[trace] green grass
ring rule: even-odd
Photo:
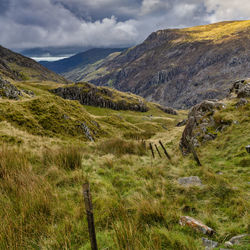
[[[202,234],[191,229],[178,224],[180,216],[187,215],[200,220],[217,231],[211,239],[219,242],[220,247],[233,236],[249,232],[249,172],[250,158],[244,147],[249,143],[250,120],[250,104],[236,109],[234,105],[236,100],[228,102],[225,108],[215,115],[217,122],[230,121],[230,125],[223,131],[218,133],[217,138],[202,145],[197,151],[203,166],[197,166],[191,155],[183,157],[179,149],[179,142],[183,127],[174,127],[177,122],[185,117],[185,112],[180,111],[178,116],[167,115],[149,103],[150,110],[145,113],[129,111],[117,111],[88,106],[84,107],[73,101],[66,101],[47,92],[48,85],[25,84],[22,86],[36,91],[36,96],[32,98],[25,97],[18,101],[1,100],[0,105],[1,112],[0,133],[0,212],[2,227],[0,234],[0,249],[90,249],[85,208],[82,196],[82,184],[89,180],[91,188],[98,245],[100,249],[205,249],[202,245]],[[85,121],[92,128],[92,121],[98,121],[96,142],[89,142],[72,130],[75,120]],[[159,146],[163,158],[152,159],[148,146],[149,142],[156,144],[160,138],[172,159],[170,163]],[[202,187],[183,187],[178,184],[178,177],[198,175],[203,183]],[[236,249],[249,249],[247,242]],[[70,121],[59,118],[64,114],[70,117]],[[146,140],[147,150],[141,141]]]

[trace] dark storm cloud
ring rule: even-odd
[[[105,47],[130,46],[142,41],[152,32],[160,29],[191,26],[224,20],[241,19],[249,19],[250,8],[250,4],[249,0],[241,0],[240,5],[238,0],[139,0],[0,0],[0,44],[10,48],[25,48],[55,46],[56,47]]]

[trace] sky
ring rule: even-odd
[[[0,44],[5,47],[16,50],[20,50],[41,47],[79,48],[102,47],[128,47],[142,42],[151,32],[161,29],[186,27],[205,24],[227,20],[243,20],[250,19],[250,0],[131,0],[0,0]]]

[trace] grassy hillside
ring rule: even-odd
[[[1,46],[0,47],[0,76],[15,80],[32,81],[36,80],[43,81],[53,81],[63,83],[67,83],[68,81],[67,80],[44,67],[35,61],[27,57],[21,55],[12,51]]]
[[[244,147],[249,143],[250,119],[250,104],[238,108],[234,106],[236,99],[225,101],[226,107],[217,114],[222,119],[230,119],[234,122],[213,141],[203,144],[197,151],[203,166],[198,167],[191,156],[183,157],[179,149],[179,143],[184,127],[175,127],[176,123],[186,117],[187,113],[181,110],[178,115],[167,115],[151,102],[147,104],[150,109],[146,112],[122,111],[81,105],[76,101],[65,100],[52,94],[47,90],[61,86],[51,82],[11,82],[21,89],[34,91],[34,96],[24,95],[17,101],[0,98],[0,212],[2,227],[0,234],[0,249],[90,249],[86,217],[81,188],[86,181],[90,182],[93,201],[98,245],[100,249],[204,249],[201,239],[204,235],[187,227],[181,227],[178,222],[181,215],[188,215],[200,220],[217,231],[211,238],[219,242],[220,246],[234,235],[249,232],[248,174],[250,159]],[[152,159],[150,152],[141,141],[141,138],[154,144],[160,140],[164,143],[172,159],[166,159],[161,149],[162,158]],[[204,185],[200,187],[184,187],[178,184],[177,179],[184,176],[199,176]],[[88,126],[91,135],[95,138],[95,143],[86,137],[86,131],[79,128],[79,122]],[[248,249],[247,242],[234,249]]]
[[[52,62],[44,61],[38,62],[41,64],[51,70],[57,73],[64,74],[73,70],[77,68],[81,69],[86,67],[90,64],[93,64],[102,59],[113,53],[117,52],[119,52],[125,49],[115,48],[109,48],[105,49],[99,48],[95,48],[97,49],[92,49],[75,55],[64,59]],[[75,79],[71,79],[69,80],[73,80]]]

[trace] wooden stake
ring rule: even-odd
[[[156,144],[155,143],[155,147],[158,153],[160,158],[162,158],[162,157],[158,148]]]
[[[149,144],[153,158],[155,158],[155,157],[152,145],[150,142]]]
[[[85,205],[85,207],[87,215],[88,226],[89,234],[91,245],[91,249],[94,250],[98,250],[97,245],[95,230],[94,220],[93,211],[92,200],[91,196],[89,183],[85,183],[84,185],[83,183],[83,194]]]
[[[188,144],[189,148],[192,153],[195,160],[197,162],[198,166],[202,166],[202,165],[200,161],[193,145],[190,140],[188,140]]]
[[[166,156],[170,161],[171,159],[171,158],[169,154],[167,152],[164,146],[160,140],[159,139],[159,144],[160,144]]]

